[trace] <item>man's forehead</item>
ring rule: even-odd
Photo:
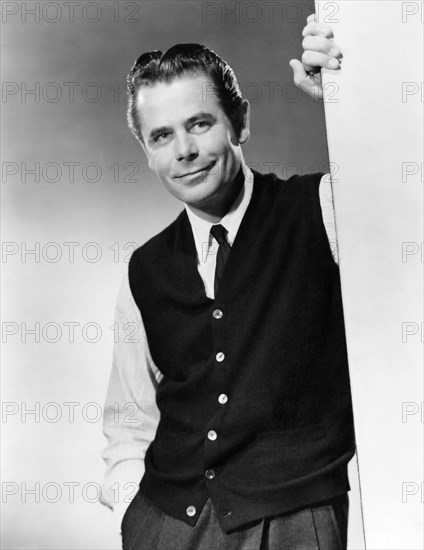
[[[149,86],[141,86],[137,95],[137,100],[138,106],[144,114],[152,110],[157,110],[187,106],[191,104],[200,104],[204,106],[208,105],[213,107],[218,105],[218,100],[215,93],[212,82],[209,77],[202,73],[184,74],[174,78],[171,82],[167,83],[160,82]]]

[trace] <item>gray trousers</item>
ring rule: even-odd
[[[194,528],[172,517],[155,507],[139,490],[124,517],[122,524],[123,550],[345,550],[347,542],[347,529],[349,500],[347,493],[335,499],[289,514],[263,519],[229,534],[224,533],[219,525],[216,513],[210,499],[206,503]]]

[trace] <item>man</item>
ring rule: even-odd
[[[108,502],[115,510],[122,532],[124,549],[168,550],[339,549],[346,547],[348,497],[347,464],[354,454],[353,425],[339,273],[328,242],[334,240],[330,183],[318,174],[283,180],[249,171],[240,148],[249,138],[249,104],[241,95],[232,69],[212,51],[197,44],[180,44],[163,53],[154,51],[139,57],[128,77],[128,122],[147,157],[149,166],[168,190],[186,206],[175,222],[133,253],[117,306],[117,322],[140,327],[138,343],[117,342],[105,410],[104,429],[110,443],[102,454],[108,466],[106,482],[114,494]],[[292,60],[296,83],[312,94],[320,95],[319,67],[338,68],[340,52],[328,27],[315,23],[311,16],[305,29],[303,64]],[[141,486],[129,506],[122,496],[130,481]],[[131,415],[130,403],[135,404],[137,415]]]

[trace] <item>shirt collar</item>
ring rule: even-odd
[[[253,172],[243,163],[242,167],[245,178],[243,187],[230,209],[220,221],[219,223],[228,231],[227,235],[228,243],[232,246],[243,218],[251,199],[253,188]],[[209,232],[213,224],[201,218],[191,210],[189,205],[185,204],[186,211],[191,225],[195,242],[198,259],[199,262],[205,255],[212,241],[212,237]]]

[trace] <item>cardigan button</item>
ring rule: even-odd
[[[218,352],[216,355],[216,359],[219,363],[220,362],[224,361],[225,357],[225,354],[222,352]]]
[[[228,396],[225,394],[220,394],[218,398],[218,402],[221,404],[226,404],[228,400]]]
[[[221,319],[223,317],[223,313],[222,310],[219,309],[215,309],[213,312],[213,317],[216,319]]]
[[[196,514],[196,509],[193,505],[187,507],[186,512],[187,516],[192,517]]]
[[[207,434],[208,439],[212,441],[215,441],[217,438],[217,432],[213,430],[210,430]]]

